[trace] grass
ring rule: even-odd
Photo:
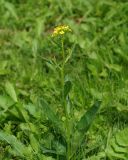
[[[83,0],[61,0],[63,1],[55,0],[38,1],[30,0],[26,1],[22,0],[12,0],[8,1],[0,0],[0,160],[20,159],[29,160],[55,160],[101,160],[128,160],[128,154],[127,134],[128,122],[128,55],[127,51],[128,35],[128,4],[127,0],[89,0],[91,1]],[[69,25],[73,32],[65,37],[64,49],[66,57],[71,53],[64,69],[64,77],[60,73],[59,66],[62,67],[63,61],[61,53],[61,46],[60,39],[56,40],[51,37],[54,27],[63,24]],[[95,104],[98,99],[102,102],[100,109],[96,110]],[[66,116],[63,104],[67,107],[68,115]],[[62,96],[62,88],[66,95],[66,98]],[[65,133],[67,129],[67,127],[69,132]]]

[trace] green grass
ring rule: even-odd
[[[128,160],[127,130],[128,126],[128,32],[128,4],[127,0],[51,0],[27,0],[1,0],[0,3],[0,159],[3,160],[19,159],[24,160],[83,160]],[[60,72],[53,63],[55,60],[61,66],[63,60],[61,56],[61,45],[60,41],[54,41],[51,37],[54,27],[62,24],[69,25],[73,31],[72,34],[67,35],[64,48],[67,55],[69,47],[72,54],[68,62],[65,66],[65,79],[67,83],[68,97],[65,101],[69,108],[70,113],[68,119],[69,128],[71,133],[70,140],[70,158],[67,154],[67,140],[65,136],[65,132],[67,126],[65,122],[65,113],[62,100],[62,89]],[[92,123],[93,115],[91,111],[92,107],[96,100],[101,100],[101,106],[91,126],[86,133],[86,129],[88,121]],[[86,114],[89,120],[80,119]],[[79,146],[76,145],[82,140]]]

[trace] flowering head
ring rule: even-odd
[[[58,36],[59,35],[63,35],[67,32],[71,32],[72,31],[70,27],[67,25],[63,25],[55,27],[53,33],[52,32],[52,37]]]

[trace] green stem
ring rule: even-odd
[[[62,61],[61,74],[61,78],[62,92],[62,104],[64,108],[66,119],[65,123],[66,121],[65,127],[66,125],[66,130],[67,144],[67,160],[70,160],[70,153],[71,155],[70,150],[70,129],[69,120],[69,116],[67,111],[66,100],[64,94],[64,90],[65,80],[64,82],[65,76],[65,57],[64,44],[64,40],[62,37],[61,41],[62,53]]]
[[[61,77],[62,91],[62,102],[64,103],[62,103],[65,110],[65,114],[66,112],[66,107],[64,93],[64,85],[65,81],[64,83],[65,75],[65,62],[64,64],[65,58],[64,45],[64,41],[62,37],[61,41],[62,49],[62,60],[61,73]]]

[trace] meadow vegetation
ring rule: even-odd
[[[128,160],[128,0],[30,0],[0,0],[0,160]]]

